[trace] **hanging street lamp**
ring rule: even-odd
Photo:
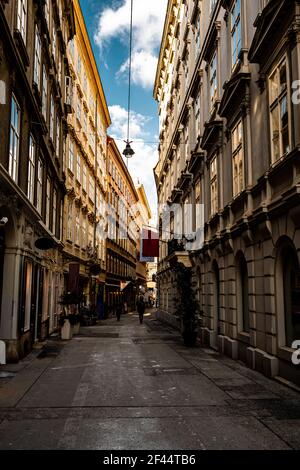
[[[123,155],[127,158],[131,158],[135,153],[133,149],[132,149],[130,144],[133,142],[131,140],[129,143],[128,139],[127,141],[123,141],[126,143],[126,147],[123,152]]]

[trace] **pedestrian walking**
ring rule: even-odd
[[[146,305],[145,304],[145,299],[143,294],[139,294],[136,305],[137,311],[139,315],[139,320],[141,325],[143,322],[143,318],[145,310]]]
[[[121,317],[122,311],[122,307],[121,303],[119,303],[116,308],[116,313],[117,321],[119,322]]]

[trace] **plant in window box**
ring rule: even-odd
[[[191,268],[185,266],[181,263],[177,263],[174,269],[176,274],[177,290],[178,294],[177,299],[177,309],[176,314],[179,316],[181,325],[181,332],[184,340],[184,344],[189,347],[194,347],[196,344],[198,332],[198,323],[199,305],[195,298],[195,293],[193,289],[192,276],[192,272]]]

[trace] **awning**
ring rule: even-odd
[[[129,281],[125,282],[121,282],[121,292],[125,290],[132,282],[133,281]]]

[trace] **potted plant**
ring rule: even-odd
[[[59,323],[61,327],[61,339],[64,340],[68,340],[72,339],[73,333],[71,324],[69,320],[69,315],[66,315],[64,314],[60,316]]]
[[[78,307],[81,302],[81,296],[73,293],[68,292],[61,297],[60,303],[63,307],[64,314],[60,316],[61,334],[61,338],[68,340],[72,338],[73,334],[78,334],[80,326],[80,317],[78,313],[76,313],[76,306]],[[74,311],[71,313],[72,309]]]
[[[195,294],[192,288],[192,272],[191,268],[185,266],[181,263],[177,263],[175,269],[177,277],[177,290],[178,294],[177,299],[177,314],[180,319],[181,327],[181,332],[184,340],[184,344],[188,347],[194,347],[196,346],[198,331],[198,320],[199,306],[195,298]]]

